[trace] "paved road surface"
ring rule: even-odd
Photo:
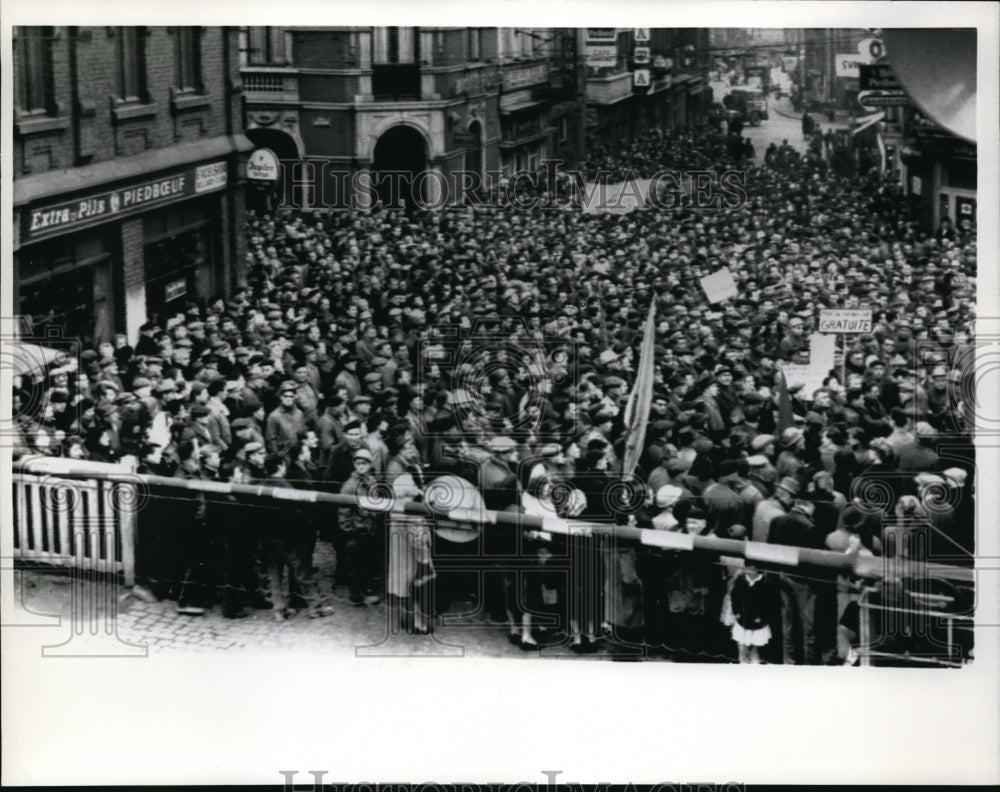
[[[780,146],[785,138],[791,146],[801,152],[805,151],[805,141],[802,134],[801,113],[795,113],[787,96],[777,101],[772,95],[769,99],[769,118],[756,127],[745,125],[743,129],[743,135],[751,140],[754,146],[757,162],[761,162],[766,149],[772,142]],[[823,133],[829,128],[847,127],[847,120],[845,116],[840,115],[834,123],[827,123],[825,117],[814,115]],[[711,82],[714,100],[720,102],[729,89],[722,82]]]
[[[38,625],[59,618],[51,627],[24,626],[25,633],[16,635],[19,642],[29,637],[41,647],[62,646],[44,653],[78,656],[141,656],[148,652],[229,652],[262,653],[293,651],[347,657],[377,657],[562,658],[581,660],[637,659],[634,650],[602,644],[596,654],[579,656],[569,651],[565,640],[553,635],[539,650],[524,651],[508,643],[506,625],[477,612],[474,601],[453,601],[448,612],[441,617],[432,636],[412,636],[389,626],[398,623],[384,604],[372,607],[350,605],[344,589],[338,588],[334,597],[335,614],[325,619],[310,619],[300,614],[285,622],[275,622],[270,611],[258,610],[242,620],[225,619],[217,606],[201,616],[178,615],[173,601],[145,602],[128,589],[114,584],[108,590],[99,584],[80,597],[70,570],[18,571],[15,597],[29,621],[33,615]],[[668,659],[659,654],[643,659],[663,661]]]

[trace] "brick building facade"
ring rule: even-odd
[[[14,306],[39,335],[49,327],[92,344],[124,332],[134,344],[139,326],[151,318],[160,321],[186,306],[230,291],[243,277],[243,163],[252,145],[241,133],[238,32],[235,28],[153,27],[33,27],[14,30]]]
[[[629,62],[636,44],[633,29],[612,28],[610,66],[591,64],[585,31],[568,28],[385,28],[373,27],[299,28],[252,27],[244,29],[242,41],[247,136],[259,147],[271,149],[285,163],[306,159],[312,164],[286,176],[280,198],[301,205],[339,205],[355,194],[352,177],[359,172],[429,171],[419,198],[433,201],[444,184],[451,199],[461,199],[461,171],[487,175],[539,170],[547,157],[572,162],[594,146],[622,146],[649,128],[696,124],[703,120],[711,96],[704,89],[708,50],[706,29],[652,29],[649,44],[657,68],[648,91],[635,92]],[[292,182],[310,185],[307,197]]]
[[[322,205],[338,205],[359,191],[351,176],[364,170],[376,175],[389,171],[433,172],[411,190],[424,200],[436,201],[447,188],[452,199],[461,183],[460,171],[477,173],[485,183],[487,174],[533,168],[553,152],[554,136],[550,82],[551,31],[541,29],[370,27],[306,28],[244,28],[242,41],[247,135],[256,145],[273,150],[282,161],[310,160],[309,172],[295,172],[295,180],[318,186],[313,200]]]

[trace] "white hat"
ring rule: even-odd
[[[663,486],[657,490],[655,498],[656,506],[660,508],[667,508],[677,503],[683,493],[682,488],[669,484]]]
[[[507,437],[491,437],[487,442],[487,447],[494,453],[501,454],[510,452],[517,449],[517,445],[514,440]]]
[[[942,474],[949,486],[956,488],[960,488],[964,487],[967,477],[967,473],[965,470],[958,468],[952,468],[945,470]]]
[[[945,480],[941,477],[935,474],[923,472],[915,476],[913,480],[919,487],[932,486],[940,486],[945,484]]]

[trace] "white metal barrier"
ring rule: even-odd
[[[14,462],[14,550],[16,558],[122,575],[127,586],[135,584],[136,520],[152,485],[196,493],[244,495],[260,499],[350,505],[361,502],[364,508],[434,516],[455,522],[504,525],[561,534],[608,535],[666,549],[715,553],[788,568],[804,565],[847,571],[867,580],[880,580],[888,574],[894,578],[901,570],[886,567],[884,558],[727,539],[711,536],[694,536],[654,530],[449,506],[432,508],[428,504],[351,496],[311,491],[141,475],[116,465],[48,457],[22,458]],[[934,578],[972,583],[973,569],[910,562],[905,569],[916,578]]]
[[[65,478],[53,474],[28,472],[22,469],[12,477],[13,545],[15,559],[76,568],[104,574],[122,575],[125,585],[133,585],[135,578],[135,531],[136,517],[134,484],[103,478]]]

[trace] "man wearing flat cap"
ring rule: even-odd
[[[794,504],[800,489],[799,481],[792,477],[784,477],[778,481],[774,489],[774,494],[758,503],[755,508],[752,519],[752,539],[756,542],[768,542],[773,521],[780,516],[786,515]]]
[[[350,602],[355,605],[378,605],[381,600],[379,589],[384,572],[382,563],[384,540],[384,516],[380,513],[364,508],[363,500],[354,506],[338,507],[338,521],[342,537],[343,559],[342,565],[347,581]],[[359,447],[351,453],[352,472],[340,488],[340,494],[354,496],[362,499],[373,495],[376,482],[372,469],[372,454],[366,447]]]
[[[287,455],[296,444],[301,433],[307,428],[308,422],[304,413],[295,404],[297,389],[296,383],[292,381],[285,381],[278,388],[279,405],[267,416],[265,427],[265,439],[269,454]]]

